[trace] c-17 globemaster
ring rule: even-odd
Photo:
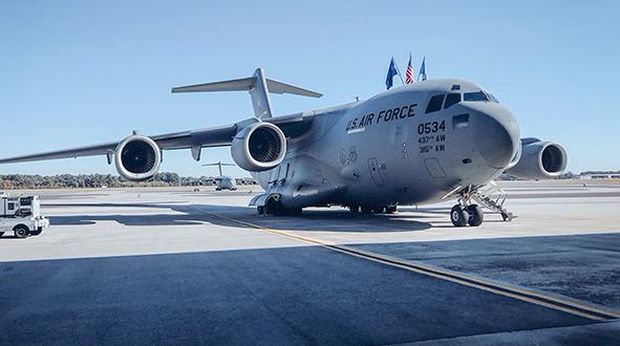
[[[249,91],[255,116],[230,125],[152,136],[134,133],[120,141],[24,156],[0,159],[1,164],[98,155],[106,156],[109,165],[114,162],[119,173],[127,179],[137,181],[148,180],[157,173],[161,163],[163,150],[190,149],[193,158],[199,162],[202,148],[230,146],[233,160],[237,165],[251,173],[265,191],[251,200],[250,205],[256,206],[259,214],[299,214],[304,207],[342,205],[355,213],[394,213],[398,205],[417,205],[454,197],[458,201],[449,214],[454,226],[479,226],[483,220],[483,211],[473,200],[500,213],[506,219],[512,217],[503,207],[482,193],[487,185],[504,172],[522,178],[541,179],[554,177],[562,173],[567,163],[567,151],[558,143],[530,138],[520,139],[519,127],[511,112],[490,93],[474,83],[456,79],[434,79],[393,88],[365,100],[283,116],[274,117],[268,93],[284,93],[321,98],[319,93],[266,78],[259,67],[252,77],[172,88],[172,92]]]
[[[235,166],[234,164],[226,163],[219,161],[218,162],[212,163],[203,164],[202,166],[217,166],[219,171],[219,176],[215,178],[216,186],[216,191],[227,190],[233,191],[237,190],[236,183],[235,179],[231,177],[223,175],[222,166]]]

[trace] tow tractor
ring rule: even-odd
[[[38,196],[10,196],[4,193],[0,192],[0,237],[11,230],[17,238],[26,238],[31,235],[39,235],[45,228],[49,227],[49,220],[40,214],[40,201]]]

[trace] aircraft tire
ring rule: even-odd
[[[30,231],[27,226],[23,225],[18,225],[13,228],[14,233],[16,238],[22,238],[20,239],[26,238],[30,235]]]
[[[469,219],[469,216],[466,210],[464,209],[459,205],[455,205],[451,210],[450,215],[451,220],[454,226],[457,227],[462,227],[466,226]]]
[[[484,214],[482,209],[479,205],[473,204],[466,207],[466,210],[469,215],[468,223],[470,226],[475,227],[479,226],[483,223],[484,219]]]

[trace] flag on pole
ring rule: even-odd
[[[423,81],[427,80],[427,78],[425,66],[425,57],[424,57],[422,62],[418,76],[418,81],[422,80]]]
[[[410,55],[409,60],[406,71],[406,76],[405,80],[406,84],[411,84],[415,82],[414,74],[412,64],[412,57],[410,52]]]
[[[388,91],[393,85],[393,77],[399,74],[394,58],[392,57],[388,70],[385,83]]]

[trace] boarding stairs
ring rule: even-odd
[[[474,200],[482,206],[501,215],[504,221],[510,221],[513,219],[514,215],[503,206],[508,196],[504,190],[493,181],[491,182],[475,191],[471,196]]]

